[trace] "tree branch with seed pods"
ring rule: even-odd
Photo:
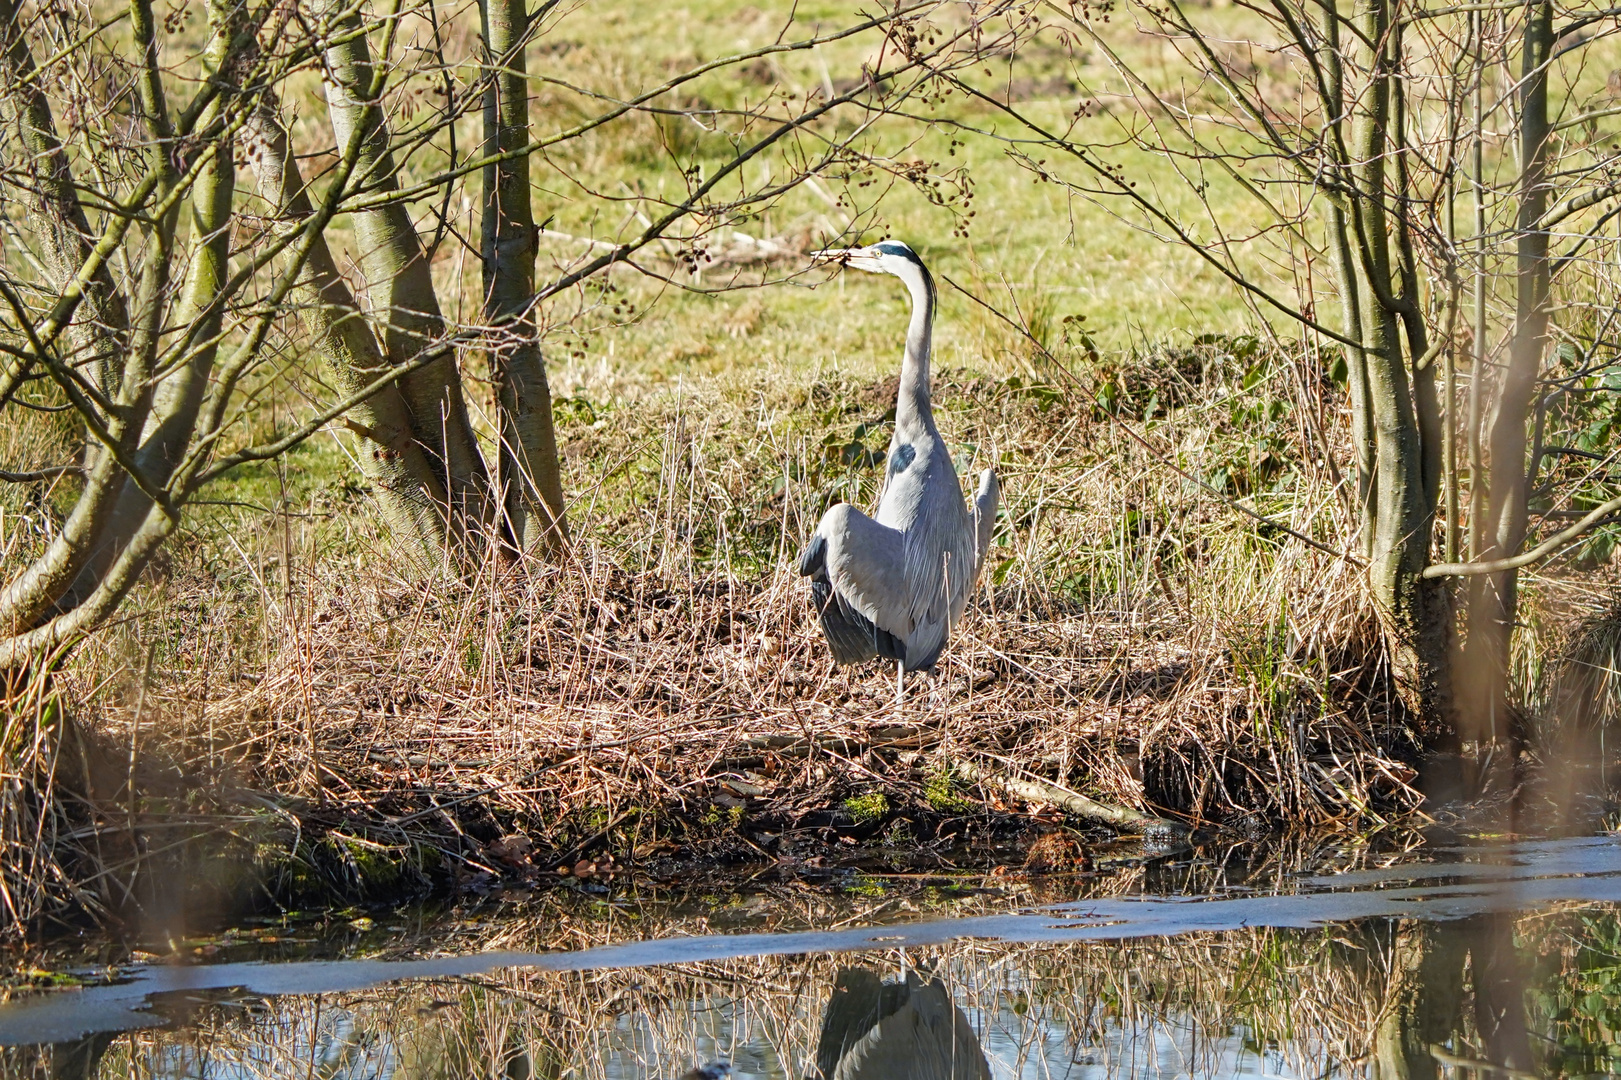
[[[422,573],[459,572],[491,555],[509,563],[564,557],[568,546],[567,481],[552,428],[546,337],[568,329],[617,271],[698,288],[710,240],[788,199],[808,176],[868,165],[891,168],[878,148],[883,119],[943,72],[965,67],[1002,40],[988,31],[1009,4],[939,20],[938,43],[922,47],[914,30],[950,7],[934,0],[899,4],[810,32],[791,21],[772,43],[702,60],[631,94],[548,70],[544,43],[569,28],[569,8],[498,0],[454,8],[429,0],[216,0],[159,17],[149,0],[94,14],[60,0],[0,1],[0,108],[6,121],[0,201],[12,239],[0,268],[0,409],[24,425],[71,414],[78,425],[40,440],[41,460],[0,463],[0,483],[43,492],[53,527],[20,539],[0,585],[0,669],[24,672],[108,619],[208,490],[325,432],[344,433],[396,546]],[[681,96],[734,68],[864,41],[880,60],[833,95],[772,86],[739,101],[707,102]],[[690,126],[687,142],[661,141],[658,167],[675,183],[664,192],[616,193],[578,163],[582,152],[662,125]],[[585,248],[543,267],[539,245],[557,188],[578,204],[632,209],[637,225],[584,235]],[[446,271],[453,261],[477,266],[477,284]],[[489,406],[477,402],[476,370],[489,372]],[[764,183],[749,179],[753,162],[770,162]],[[432,235],[422,232],[417,207],[427,206]]]
[[[1519,572],[1571,549],[1592,529],[1612,528],[1618,494],[1608,477],[1583,472],[1550,444],[1603,453],[1578,440],[1621,406],[1602,384],[1617,352],[1614,213],[1621,194],[1621,156],[1591,131],[1612,113],[1579,86],[1586,55],[1621,31],[1621,16],[1572,4],[1459,5],[1421,11],[1379,0],[1349,9],[1325,0],[1248,4],[1241,34],[1230,17],[1177,1],[1089,6],[1052,0],[1032,6],[1007,63],[1013,72],[1024,54],[1064,54],[1081,102],[1067,125],[1006,97],[972,70],[940,75],[999,119],[994,124],[958,119],[966,138],[996,139],[1035,180],[1110,211],[1154,240],[1180,246],[1239,291],[1257,323],[1300,338],[1313,355],[1344,362],[1345,439],[1329,430],[1315,450],[1347,477],[1353,514],[1335,545],[1366,560],[1367,606],[1380,616],[1399,685],[1434,746],[1472,739],[1506,707],[1510,637],[1517,618]],[[1112,14],[1177,54],[1180,65],[1146,64],[1102,27]],[[1087,101],[1107,91],[1122,96],[1110,140],[1081,125]],[[1539,540],[1532,522],[1534,497],[1578,520]],[[1163,164],[1149,185],[1111,160],[1134,155]]]

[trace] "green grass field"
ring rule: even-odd
[[[922,162],[955,193],[972,188],[973,202],[947,205],[915,185],[876,173],[871,189],[833,175],[799,188],[735,227],[759,239],[785,239],[802,249],[896,236],[919,250],[941,281],[941,302],[935,339],[935,367],[998,379],[1039,377],[1022,336],[960,291],[965,290],[1030,327],[1054,351],[1085,360],[1060,334],[1066,319],[1106,354],[1252,331],[1257,321],[1240,296],[1196,255],[1145,230],[1129,210],[1067,195],[1009,160],[1005,144],[953,125],[892,115],[877,124],[869,149],[897,161]],[[779,259],[763,268],[713,269],[700,276],[672,272],[655,247],[651,277],[622,266],[610,275],[617,292],[608,303],[593,289],[553,301],[545,344],[561,423],[650,400],[713,393],[748,399],[762,387],[806,386],[827,379],[877,380],[896,371],[908,311],[905,293],[893,280],[810,269],[807,259]],[[545,80],[619,96],[700,61],[849,22],[853,9],[840,5],[689,4],[661,11],[661,33],[648,35],[633,4],[591,2],[558,19],[537,48],[534,127],[540,133],[575,122],[591,101]],[[536,165],[536,218],[548,222],[537,279],[579,255],[573,237],[615,240],[640,223],[633,193],[676,190],[690,161],[724,160],[725,144],[673,124],[635,116],[615,123]],[[756,100],[770,87],[811,88],[858,69],[877,46],[871,36],[773,60],[770,68],[726,69],[695,84],[688,98],[730,107]],[[335,431],[302,448],[283,465],[244,469],[213,497],[268,506],[287,491],[295,502],[354,483],[348,435]],[[1022,106],[1058,124],[1073,111],[1081,89],[1119,84],[1097,56],[1079,64],[1051,47],[1018,62]],[[435,273],[452,322],[476,306],[475,256],[451,239],[436,249]],[[1113,159],[1167,194],[1168,205],[1194,216],[1198,203],[1159,160],[1123,149]],[[1131,106],[1115,104],[1078,121],[1077,141],[1103,146],[1120,143]],[[310,79],[295,130],[311,149],[330,144],[317,87]],[[985,108],[950,100],[934,114],[976,128],[1008,128]],[[576,489],[590,484],[579,459],[605,456],[586,431],[572,431]],[[778,435],[821,437],[813,419],[779,408]],[[1130,55],[1159,48],[1152,40],[1121,26],[1118,49]],[[477,237],[477,208],[465,199],[452,224],[461,236]],[[406,167],[424,175],[443,164],[444,155],[430,148]],[[261,410],[244,418],[245,429],[266,436],[277,414]],[[278,393],[294,416],[302,389],[289,385]],[[423,232],[434,232],[433,206],[418,204]],[[406,83],[403,97],[422,96],[418,80]],[[348,223],[340,218],[334,238],[341,249]],[[465,362],[477,379],[481,359],[471,354]],[[457,130],[465,146],[474,134],[466,123]],[[623,299],[632,315],[608,307]]]

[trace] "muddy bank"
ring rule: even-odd
[[[1463,828],[1512,831],[1528,822],[1582,829],[1602,822],[1613,807],[1596,772],[1587,784],[1563,770],[1558,794],[1542,790],[1534,763],[1455,757],[1430,759],[1425,781],[1435,797],[1379,823],[1372,807],[1333,826],[1290,830],[1263,812],[1203,819],[1146,802],[1124,805],[1075,779],[1042,777],[1039,767],[963,747],[965,729],[946,722],[898,724],[882,711],[874,723],[790,734],[750,735],[751,719],[650,723],[643,735],[558,748],[533,747],[526,761],[442,757],[375,748],[326,758],[312,772],[255,773],[245,769],[202,770],[166,732],[111,734],[60,714],[40,731],[43,753],[34,779],[8,793],[11,821],[35,821],[34,863],[4,862],[12,897],[24,869],[46,878],[27,919],[14,919],[12,936],[40,941],[98,925],[119,935],[151,939],[267,913],[387,909],[414,902],[517,902],[560,889],[595,895],[702,888],[726,893],[742,882],[835,888],[855,874],[924,882],[975,877],[997,883],[1081,877],[1123,858],[1157,859],[1191,846],[1237,853],[1278,842],[1329,849],[1371,834],[1406,838],[1413,827],[1451,820]],[[635,789],[603,785],[614,801],[599,803],[579,777],[648,765],[650,757],[672,768],[644,775]],[[1591,788],[1572,817],[1568,790]],[[636,754],[642,742],[655,744],[655,755]]]
[[[953,744],[961,729],[883,720],[841,735],[756,735],[704,725],[653,725],[645,740],[691,739],[690,758],[666,748],[664,760],[685,768],[643,779],[638,802],[621,796],[607,805],[580,797],[584,787],[562,774],[574,767],[598,775],[612,762],[625,766],[640,739],[605,740],[586,754],[578,746],[551,750],[555,762],[514,770],[491,761],[406,755],[379,748],[322,762],[318,784],[294,772],[279,789],[254,784],[248,771],[195,769],[165,735],[150,734],[131,745],[80,722],[56,720],[38,779],[11,792],[12,818],[40,822],[33,866],[55,876],[35,894],[35,911],[14,924],[14,936],[38,941],[93,926],[145,938],[288,910],[385,909],[412,902],[518,901],[559,889],[595,894],[702,887],[726,892],[742,881],[834,886],[854,873],[923,881],[967,875],[1004,881],[1085,875],[1111,859],[1161,857],[1194,844],[1238,851],[1277,841],[1279,822],[1260,813],[1210,820],[1116,803],[997,755],[974,754]],[[1373,830],[1399,837],[1411,826],[1467,813],[1481,827],[1502,828],[1537,795],[1529,768],[1495,772],[1474,761],[1447,759],[1433,771],[1450,797],[1496,786],[1486,797],[1408,812]],[[1368,832],[1367,818],[1348,818],[1338,828],[1295,829],[1295,844],[1332,846]],[[1582,820],[1599,821],[1609,805],[1595,789]],[[704,740],[719,736],[730,752],[703,755]],[[6,861],[14,896],[20,863]]]
[[[1187,824],[1092,800],[1048,783],[894,761],[896,732],[880,731],[883,741],[859,749],[842,742],[803,748],[794,738],[775,738],[748,759],[714,769],[703,788],[679,802],[598,808],[575,814],[530,815],[503,798],[499,782],[453,781],[424,764],[425,778],[359,800],[327,787],[309,796],[247,787],[232,777],[189,773],[153,741],[131,771],[127,749],[68,724],[50,790],[31,784],[17,795],[53,827],[57,870],[67,887],[49,898],[26,932],[37,941],[93,924],[150,937],[154,928],[210,926],[266,911],[384,907],[432,899],[451,902],[520,898],[558,888],[592,891],[705,886],[727,891],[740,880],[793,880],[819,886],[853,873],[877,872],[921,881],[939,875],[1081,874],[1094,868],[1094,853],[1107,849],[1168,851],[1186,844]],[[784,754],[790,759],[816,757],[866,769],[811,768],[819,785],[771,784],[766,770]]]
[[[59,761],[59,795],[75,784],[100,794],[99,802],[77,796],[40,807],[58,818],[57,850],[66,889],[25,928],[36,944],[92,930],[153,947],[257,916],[320,912],[342,921],[411,904],[529,904],[546,895],[623,896],[729,895],[739,888],[842,892],[878,880],[889,890],[1010,891],[1060,901],[1086,883],[1123,870],[1186,859],[1236,866],[1259,859],[1295,870],[1343,862],[1347,851],[1402,853],[1470,831],[1502,827],[1512,807],[1501,798],[1438,806],[1408,820],[1428,822],[1429,838],[1407,826],[1369,830],[1269,830],[1258,817],[1197,825],[1067,796],[1060,786],[983,771],[896,769],[880,788],[843,778],[817,788],[761,787],[759,772],[728,770],[712,777],[703,797],[678,805],[622,806],[614,812],[536,819],[515,811],[485,786],[417,784],[365,802],[271,793],[184,772],[151,755],[136,778],[135,798],[118,785],[116,748],[80,736]],[[854,760],[835,746],[815,749],[830,760],[884,762],[881,749]],[[1607,804],[1595,797],[1585,821],[1599,822]],[[1469,770],[1452,760],[1441,771],[1453,779]],[[1437,833],[1436,818],[1454,823]]]

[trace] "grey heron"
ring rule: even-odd
[[[900,982],[882,982],[877,974],[863,967],[840,969],[826,1009],[816,1051],[817,1080],[990,1080],[988,1063],[966,1015],[955,1006],[942,983],[934,979],[924,982],[912,971]]]
[[[889,447],[885,478],[875,517],[843,502],[827,509],[800,558],[798,573],[811,579],[812,597],[835,663],[848,664],[883,657],[897,661],[897,694],[903,693],[905,671],[932,670],[977,581],[994,526],[1000,487],[994,468],[982,471],[972,509],[966,504],[952,458],[932,415],[929,363],[937,292],[931,275],[915,252],[903,243],[888,240],[868,247],[814,252],[813,260],[899,277],[910,293],[911,311],[900,375],[894,434]]]

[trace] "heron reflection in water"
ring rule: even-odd
[[[733,1076],[733,1069],[729,1062],[722,1060],[697,1067],[683,1074],[680,1080],[726,1080]]]
[[[855,967],[839,970],[825,1014],[817,1048],[815,1080],[990,1080],[988,1063],[966,1015],[952,1001],[944,985],[937,979],[924,980],[911,971],[900,981],[884,982],[870,969]]]
[[[939,979],[924,980],[911,971],[902,980],[886,982],[868,968],[852,967],[839,969],[825,1012],[816,1050],[815,1067],[806,1080],[991,1080],[988,1063],[966,1015],[953,1002]],[[717,1061],[685,1073],[680,1080],[726,1080],[734,1074],[729,1062]]]

